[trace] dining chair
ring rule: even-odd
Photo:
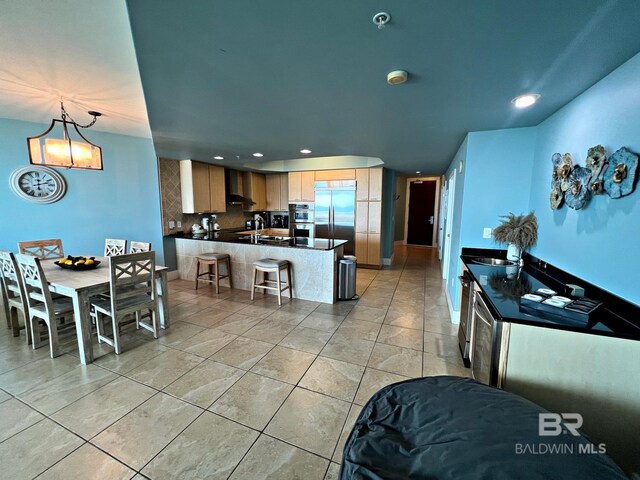
[[[105,342],[114,347],[115,353],[119,354],[121,350],[120,333],[120,326],[124,323],[128,323],[131,319],[131,314],[135,315],[136,329],[142,327],[152,332],[156,339],[158,334],[158,305],[155,276],[155,252],[151,251],[109,257],[110,281],[110,289],[109,298],[98,300],[92,303],[97,315],[96,328],[99,343]],[[105,317],[111,317],[113,338],[106,335]],[[142,320],[141,312],[150,312],[150,324]]]
[[[61,239],[50,239],[46,240],[26,241],[18,243],[19,250],[20,254],[36,256],[41,259],[63,258],[65,257]]]
[[[72,317],[74,312],[71,299],[67,297],[60,297],[52,298],[39,258],[28,255],[16,255],[16,259],[24,285],[28,309],[29,325],[31,330],[33,349],[39,348],[42,343],[42,325],[46,326],[49,342],[51,359],[60,354],[58,338],[59,328],[73,328],[75,322],[63,323],[67,317]]]
[[[108,257],[116,255],[122,255],[126,253],[126,246],[127,242],[126,240],[112,239],[105,239],[105,245],[104,256]]]
[[[5,311],[7,316],[8,326],[12,329],[14,337],[20,336],[20,329],[25,329],[28,344],[32,342],[30,324],[28,317],[28,308],[24,284],[21,277],[14,254],[12,252],[0,250],[0,278],[2,285],[2,292],[4,297]],[[24,326],[20,326],[18,314],[21,313],[23,318]]]
[[[134,253],[148,252],[151,251],[151,243],[145,242],[132,241],[131,240],[129,253],[133,254]]]

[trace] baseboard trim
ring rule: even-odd
[[[382,260],[382,264],[388,266],[393,264],[393,261],[395,257],[395,253],[389,258],[383,258]]]
[[[403,245],[405,244],[405,240],[404,239],[402,240],[398,240],[394,241],[394,246]]]
[[[178,270],[175,270],[167,272],[167,279],[168,281],[177,280],[181,277],[179,277],[179,272]]]
[[[449,292],[448,288],[445,288],[445,292],[450,315],[451,323],[455,324],[459,324],[460,320],[460,312],[455,310],[453,307],[453,305]]]

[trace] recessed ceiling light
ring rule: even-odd
[[[252,156],[257,157],[263,157],[263,154],[258,152],[252,154],[254,155]]]
[[[300,150],[300,153],[307,154],[313,153],[312,152],[312,151],[308,149],[304,149]]]
[[[225,158],[221,156],[215,156],[214,159],[217,160],[222,160]]]
[[[526,108],[535,104],[540,97],[540,94],[525,94],[512,99],[511,103],[512,102],[516,108]]]

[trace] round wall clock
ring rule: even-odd
[[[52,168],[32,165],[15,170],[11,175],[10,180],[10,184],[13,191],[20,197],[28,201],[35,203],[46,204],[55,202],[61,199],[66,192],[66,183],[64,177]]]

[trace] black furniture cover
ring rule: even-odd
[[[599,450],[585,435],[575,436],[568,432],[553,436],[539,436],[539,413],[549,413],[537,405],[517,395],[481,384],[471,379],[451,376],[440,376],[415,379],[387,386],[374,395],[361,412],[345,445],[340,480],[405,480],[409,479],[440,480],[508,480],[519,479],[590,480],[627,479],[619,467],[606,455],[599,453],[585,453]]]

